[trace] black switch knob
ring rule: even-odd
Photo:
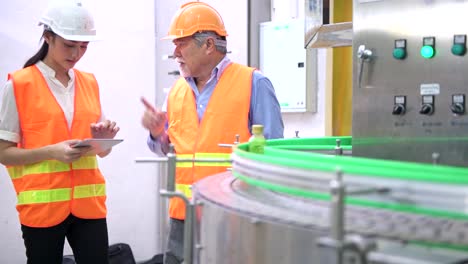
[[[392,114],[395,115],[403,115],[405,112],[405,106],[402,104],[395,104],[393,108]]]
[[[463,104],[461,103],[454,103],[450,106],[451,111],[455,114],[460,115],[464,114],[465,110],[465,108]]]
[[[420,111],[420,114],[428,115],[432,115],[433,111],[434,113],[434,109],[433,105],[429,104],[423,104]]]

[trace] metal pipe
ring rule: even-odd
[[[330,185],[331,193],[331,206],[330,210],[331,226],[331,232],[332,238],[336,244],[337,263],[342,264],[343,262],[344,226],[344,206],[345,186],[343,183],[341,170],[337,170],[335,179],[331,181]]]
[[[440,153],[434,152],[431,156],[433,165],[437,165],[440,164]]]
[[[169,153],[168,151],[167,156],[168,161],[167,163],[168,169],[167,167],[168,175],[167,183],[166,187],[166,191],[171,192],[175,192],[175,185],[176,165],[176,156],[173,143],[172,145],[171,143],[169,147]]]
[[[235,145],[233,144],[221,143],[217,145],[220,147],[224,147],[229,148]]]
[[[341,146],[341,141],[340,139],[336,139],[335,154],[336,155],[343,155],[343,148]]]
[[[233,144],[221,143],[218,144],[219,147],[227,147],[231,148],[236,145],[240,143],[239,140],[240,140],[240,136],[241,135],[237,134],[235,136],[235,142],[234,140]]]
[[[186,206],[186,215],[184,225],[184,264],[192,264],[193,262],[193,237],[194,215],[194,205],[191,201],[187,199],[185,202]]]
[[[140,157],[135,159],[135,162],[140,163],[167,163],[168,160],[167,157]]]
[[[161,198],[156,200],[158,205],[158,210],[157,214],[159,223],[158,229],[159,233],[160,252],[165,253],[167,248],[168,230],[169,223],[168,206],[168,199]],[[158,177],[158,190],[164,188],[167,184],[167,177],[168,179],[167,170],[167,162],[158,164],[159,173],[160,177]]]
[[[184,264],[192,264],[193,260],[192,255],[193,257],[193,246],[192,248],[193,240],[193,236],[194,210],[194,206],[192,202],[184,195],[180,193],[176,192],[169,192],[165,190],[160,190],[160,195],[164,197],[172,198],[177,197],[183,200],[184,204],[185,202],[186,216],[184,222],[184,240],[183,245]]]

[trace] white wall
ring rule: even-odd
[[[273,21],[280,20],[287,20],[293,18],[299,18],[303,17],[304,4],[304,0],[271,0],[271,18]]]
[[[159,197],[156,184],[156,165],[148,164],[135,164],[134,159],[141,156],[152,156],[146,145],[147,132],[139,125],[143,108],[139,101],[141,95],[153,99],[155,94],[155,74],[154,1],[120,1],[102,0],[98,1],[84,0],[83,3],[88,6],[95,15],[98,31],[105,39],[90,44],[87,52],[76,68],[94,73],[100,85],[103,110],[108,118],[116,121],[121,129],[117,137],[125,139],[124,143],[117,146],[109,156],[99,161],[102,172],[106,176],[108,185],[108,222],[110,243],[125,242],[131,245],[137,260],[146,259],[157,253],[156,224],[156,202]],[[37,22],[48,1],[44,0],[31,1],[27,0],[5,1],[0,11],[0,74],[6,81],[6,74],[21,67],[25,60],[35,53],[39,46],[39,39],[42,31]],[[2,166],[0,173],[0,263],[25,263],[24,248],[15,206],[16,200],[10,179]],[[68,247],[65,252],[71,253]]]

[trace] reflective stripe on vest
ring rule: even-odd
[[[191,161],[177,161],[176,163],[176,167],[181,168],[188,168],[192,167],[193,162]],[[176,154],[176,158],[179,159],[192,159],[193,157],[193,155],[191,154]]]
[[[177,158],[184,159],[190,159],[193,157],[196,159],[226,159],[226,160],[230,159],[231,153],[195,153],[194,155],[190,154],[180,154],[176,155]],[[193,163],[189,161],[184,161],[182,162],[176,162],[176,167],[181,168],[185,168],[194,166],[207,167],[231,166],[231,162],[227,161],[223,162],[206,162],[194,161]]]
[[[71,188],[61,188],[59,189],[45,190],[29,191],[25,191],[18,194],[17,198],[18,202],[17,204],[20,205],[31,204],[42,203],[55,202],[66,201],[70,200]]]
[[[9,167],[7,169],[12,180],[17,179],[27,175],[33,174],[50,173],[71,171],[70,164],[61,162],[56,160],[46,160],[44,161],[28,165]],[[96,156],[85,156],[72,163],[73,169],[97,169],[98,165]]]
[[[191,198],[192,196],[192,189],[191,191],[192,186],[188,184],[176,184],[176,191],[178,191],[184,194],[187,198]]]
[[[90,184],[92,185],[87,185],[75,186],[74,189],[74,199],[83,198],[95,197],[100,196],[104,196],[106,195],[106,191],[105,184]]]
[[[69,201],[71,196],[71,188],[58,188],[60,189],[43,190],[25,191],[20,193],[17,197],[18,201],[18,205],[45,203],[54,202]],[[88,185],[76,186],[74,192],[74,199],[83,198],[96,197],[105,195],[105,184],[94,184]]]

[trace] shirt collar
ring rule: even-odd
[[[231,62],[229,58],[226,55],[221,61],[213,70],[212,75],[216,74],[217,81],[218,80],[219,80],[222,74],[227,67]]]
[[[42,61],[41,60],[37,62],[36,65],[41,72],[42,72],[44,76],[48,77],[55,78],[55,74],[56,74],[55,70],[54,70]],[[69,78],[70,76],[70,81],[74,81],[74,73],[73,69],[70,69],[68,72]]]
[[[216,67],[212,70],[210,80],[212,80],[214,76],[216,76],[216,80],[218,81],[224,71],[231,62],[231,61],[227,56],[223,56],[225,57],[216,65]],[[187,82],[191,82],[190,81],[194,82],[194,81],[193,77],[186,77]]]

